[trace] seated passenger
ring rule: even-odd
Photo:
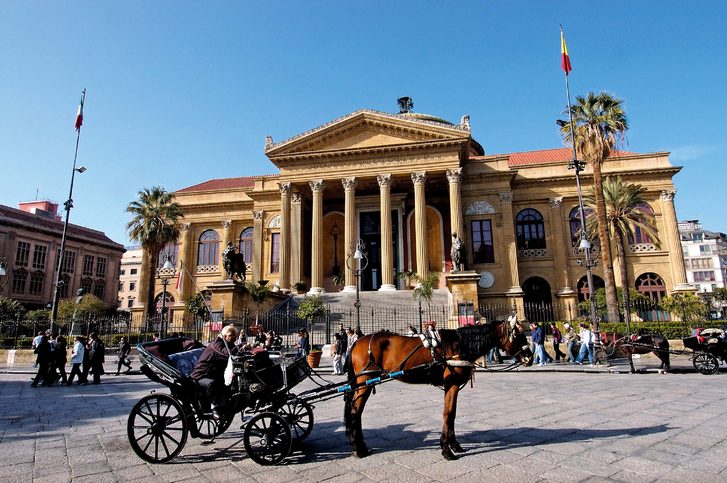
[[[232,325],[227,325],[222,330],[218,338],[208,344],[200,356],[190,375],[199,385],[201,394],[211,406],[212,411],[215,417],[219,417],[218,410],[227,399],[228,394],[227,387],[224,383],[224,372],[227,365],[229,356],[228,347],[234,356],[237,352],[237,348],[233,345],[239,331]]]

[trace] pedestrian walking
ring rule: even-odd
[[[585,323],[581,323],[580,326],[581,329],[579,335],[581,341],[581,345],[579,353],[575,363],[582,364],[587,353],[589,361],[591,367],[594,363],[593,342],[593,334]]]
[[[297,351],[299,357],[307,357],[310,350],[309,337],[306,328],[301,328],[298,332],[298,338],[295,344]]]
[[[98,334],[95,332],[90,333],[89,352],[89,360],[93,375],[93,384],[101,384],[101,377],[104,373],[103,363],[105,362],[105,347],[102,341],[98,338]]]
[[[131,346],[124,336],[119,341],[119,346],[116,352],[118,357],[117,371],[116,375],[119,376],[122,365],[127,367],[125,373],[128,373],[132,368],[131,364],[128,359],[131,351]]]
[[[561,360],[566,361],[567,357],[560,349],[560,345],[563,341],[563,339],[560,331],[556,325],[555,322],[551,322],[550,324],[553,342],[553,349],[555,354],[555,358],[556,362],[560,362]]]
[[[49,380],[49,371],[51,360],[51,347],[44,332],[43,334],[38,334],[40,338],[33,352],[36,354],[36,362],[38,366],[38,370],[31,386],[36,388],[41,381],[45,386]]]
[[[333,375],[344,375],[343,360],[344,348],[342,339],[340,333],[334,333],[333,356]]]
[[[564,323],[564,332],[562,337],[565,339],[566,344],[566,351],[568,355],[568,361],[572,364],[576,361],[578,353],[578,343],[579,337],[578,335],[569,323]]]
[[[345,362],[348,352],[347,353],[348,344],[348,339],[347,330],[345,329],[343,324],[340,324],[338,333],[340,334],[342,342],[343,350],[342,357]]]
[[[543,329],[538,325],[532,322],[530,323],[532,344],[534,344],[535,348],[535,355],[533,363],[539,366],[543,366],[547,364],[544,347],[545,337]]]
[[[85,342],[84,338],[80,336],[76,336],[75,338],[70,360],[72,367],[66,385],[72,385],[74,377],[79,376],[78,384],[86,384],[87,380],[82,367],[86,353]]]
[[[67,360],[67,343],[65,337],[59,334],[56,338],[52,353],[52,361],[49,373],[51,384],[60,379],[61,386],[67,384],[67,376],[65,368]]]

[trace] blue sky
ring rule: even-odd
[[[624,99],[631,126],[626,149],[638,152],[672,151],[671,162],[685,168],[676,177],[678,218],[700,219],[708,230],[727,231],[721,209],[726,174],[727,132],[727,2],[617,1],[610,2],[474,1],[322,1],[205,1],[85,1],[3,2],[0,30],[2,116],[0,120],[0,203],[11,206],[33,198],[66,200],[75,143],[73,120],[82,87],[88,91],[78,162],[89,169],[77,178],[71,222],[100,229],[121,243],[127,243],[125,207],[141,188],[159,184],[171,191],[213,178],[275,173],[275,168],[262,153],[266,134],[279,141],[361,108],[397,112],[396,97],[412,96],[416,110],[455,121],[470,113],[473,135],[489,154],[561,147],[556,120],[566,104],[559,60],[559,24],[563,23],[573,66],[570,78],[572,95],[605,89]]]

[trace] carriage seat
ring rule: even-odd
[[[199,358],[204,350],[204,348],[198,348],[172,354],[168,356],[169,363],[178,370],[182,376],[188,377],[191,373]]]

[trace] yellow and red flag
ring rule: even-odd
[[[562,68],[567,76],[572,69],[570,60],[562,28],[561,29],[561,56],[562,56],[561,60],[561,64]]]

